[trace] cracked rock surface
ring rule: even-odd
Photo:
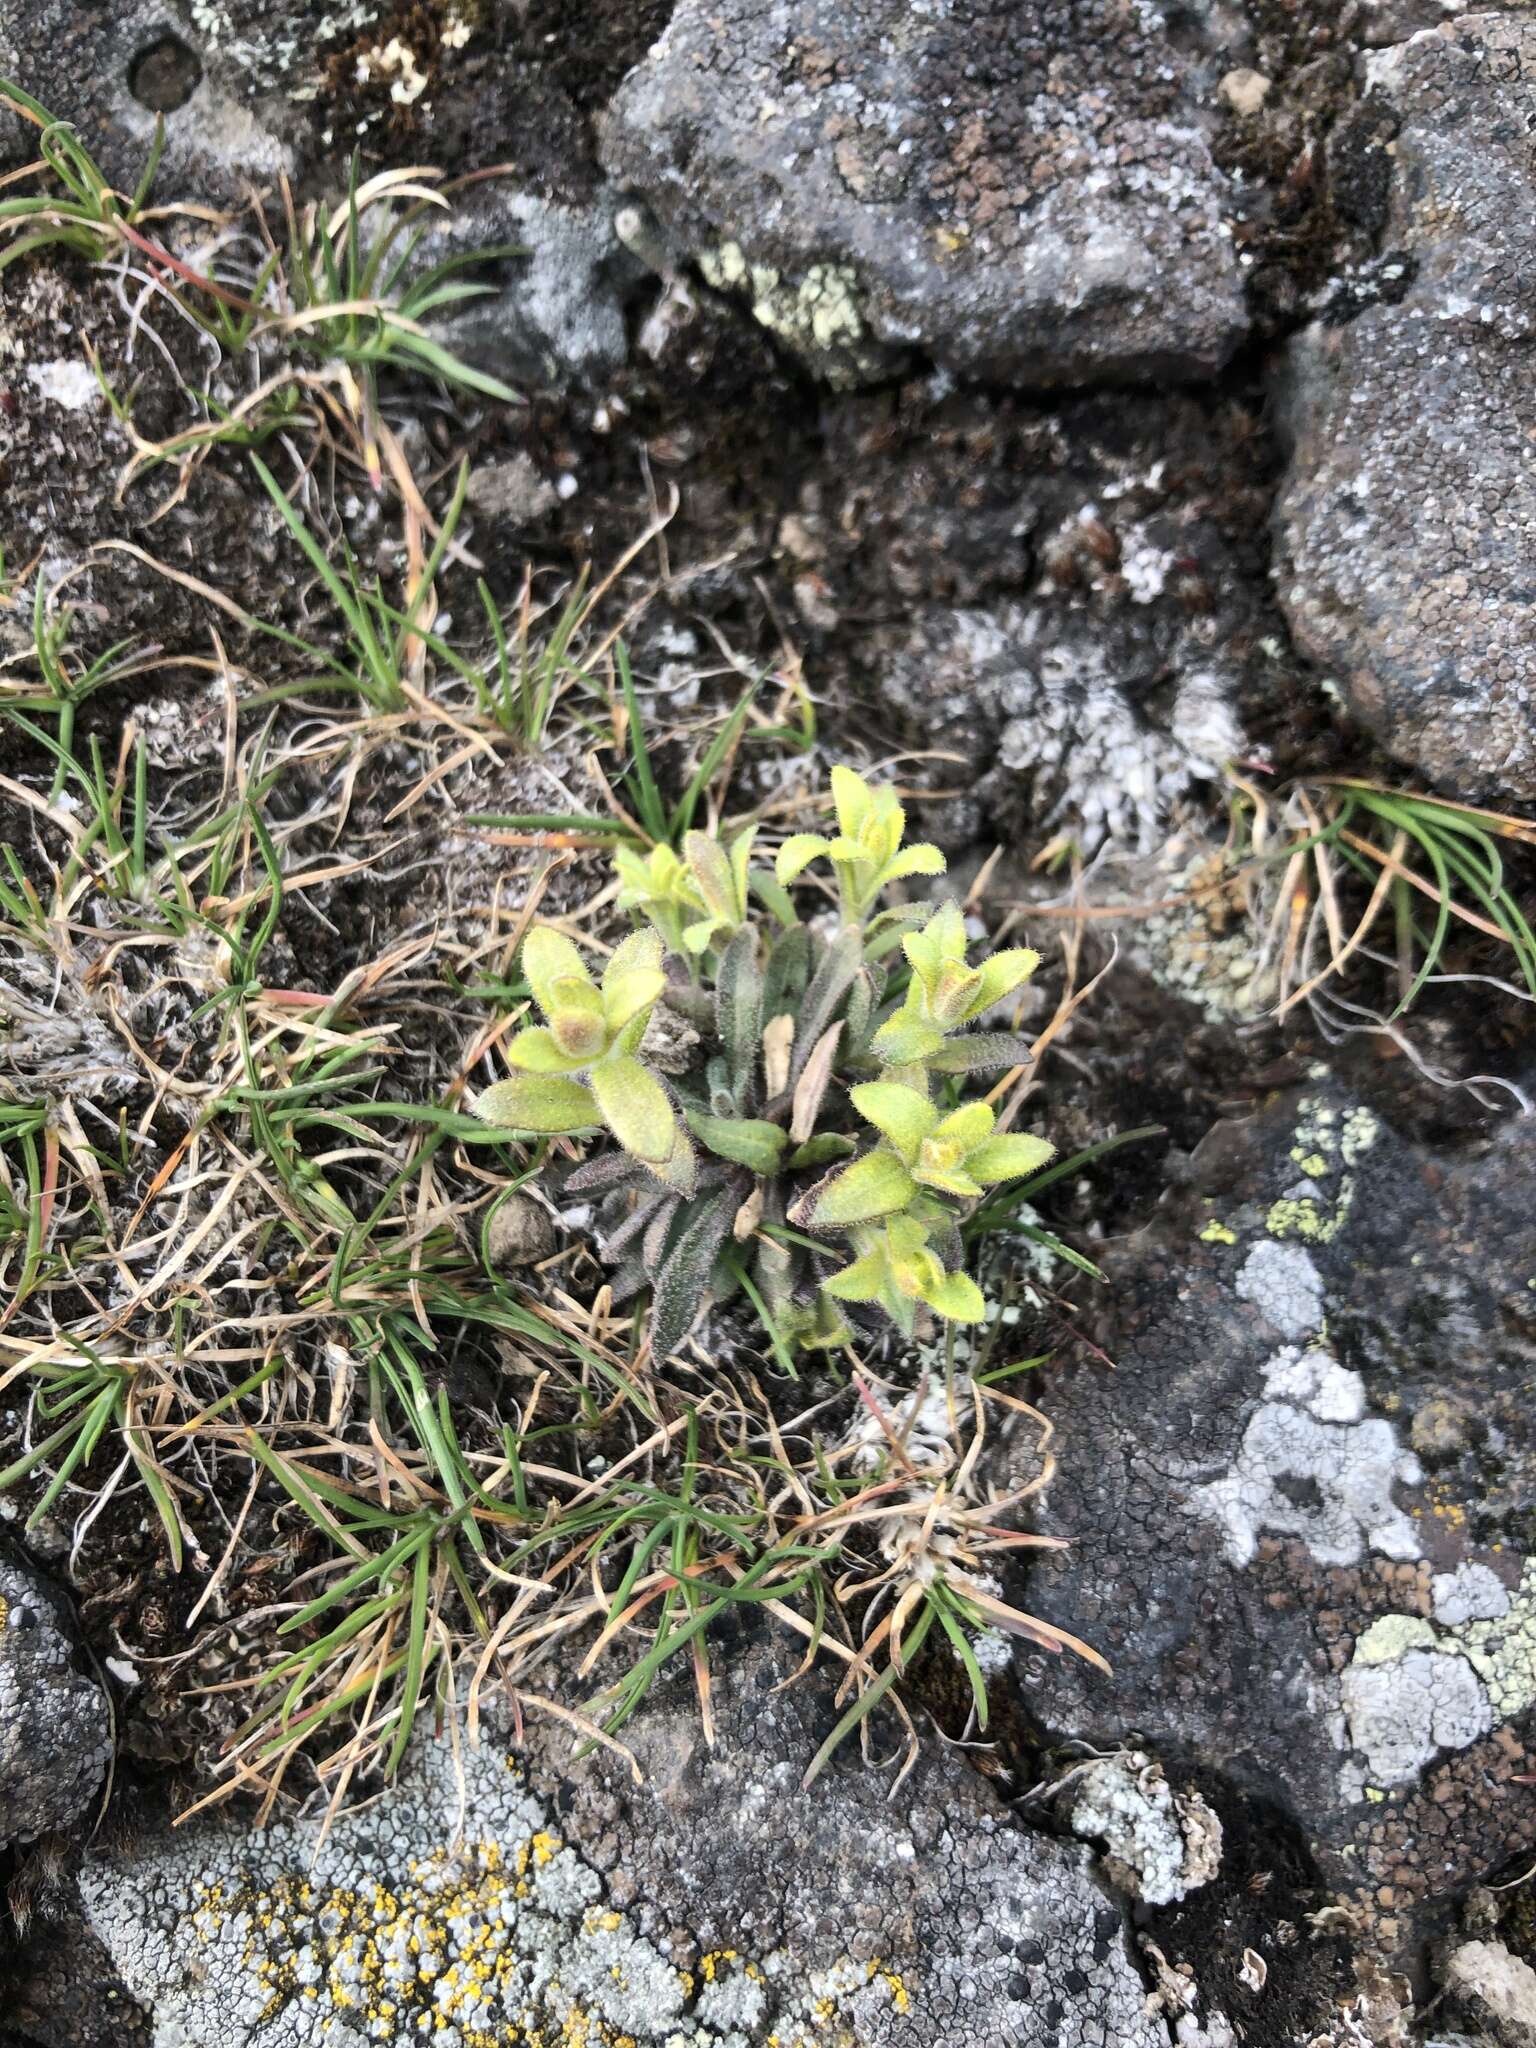
[[[1407,285],[1398,303],[1374,305],[1344,326],[1315,325],[1292,341],[1284,426],[1295,447],[1279,508],[1278,587],[1298,645],[1336,676],[1353,710],[1398,755],[1450,792],[1472,797],[1536,795],[1536,604],[1529,569],[1536,528],[1536,484],[1529,458],[1529,358],[1536,322],[1536,185],[1526,138],[1536,111],[1536,23],[1530,16],[1480,11],[1372,55],[1367,72],[1378,128],[1391,139],[1390,203],[1380,242]]]
[[[1039,1612],[1084,1634],[1114,1666],[1112,1680],[1072,1664],[1021,1655],[1018,1666],[1048,1724],[1104,1748],[1136,1737],[1159,1752],[1176,1743],[1297,1822],[1321,1870],[1392,1947],[1434,1926],[1447,1898],[1536,1846],[1536,1824],[1508,1781],[1532,1766],[1536,1569],[1527,1559],[1536,1459],[1526,1388],[1534,1354],[1529,1282],[1536,1255],[1527,1197],[1533,1141],[1522,1124],[1449,1158],[1409,1141],[1330,1082],[1283,1097],[1249,1121],[1218,1125],[1196,1153],[1191,1178],[1113,1260],[1115,1374],[1082,1362],[1057,1380],[1050,1407],[1065,1446],[1041,1524],[1074,1546],[1036,1571],[1029,1597]]]
[[[98,1794],[112,1753],[108,1704],[100,1688],[76,1668],[65,1608],[43,1579],[29,1567],[0,1561],[0,1846],[28,1842],[74,1821]]]
[[[798,1779],[830,1719],[824,1692],[771,1690],[790,1668],[767,1651],[746,1650],[719,1691],[717,1748],[705,1748],[691,1697],[676,1689],[634,1727],[644,1789],[606,1759],[575,1763],[554,1743],[511,1761],[497,1743],[465,1751],[463,1813],[450,1747],[421,1742],[388,1800],[340,1817],[322,1847],[313,1825],[279,1820],[262,1834],[211,1822],[141,1841],[129,1857],[93,1861],[81,1880],[89,1915],[131,1993],[152,2010],[157,2048],[188,2040],[267,2048],[388,2038],[475,2044],[512,2039],[741,2048],[819,2038],[834,2025],[869,2048],[1155,2048],[1167,2034],[1147,2013],[1118,1903],[1094,1881],[1089,1851],[1020,1829],[981,1779],[944,1753],[926,1756],[893,1802],[884,1779],[844,1760],[807,1794]]]
[[[626,80],[603,120],[602,154],[609,170],[643,197],[682,249],[701,258],[714,282],[746,295],[760,321],[810,362],[847,382],[886,372],[913,345],[960,372],[1040,384],[1211,374],[1226,360],[1246,330],[1240,273],[1227,222],[1228,182],[1212,161],[1189,60],[1156,10],[1108,0],[985,0],[963,9],[873,0],[681,0],[665,34]]]

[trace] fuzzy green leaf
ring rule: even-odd
[[[780,885],[786,887],[795,880],[812,861],[830,853],[830,842],[824,837],[814,834],[803,833],[793,835],[780,847],[775,859],[775,876]]]
[[[738,1202],[736,1191],[726,1189],[699,1203],[676,1240],[655,1278],[650,1332],[653,1356],[658,1362],[670,1356],[684,1340],[699,1311],[716,1258],[729,1233]]]
[[[522,967],[537,1002],[547,1017],[551,1015],[556,1004],[554,985],[560,977],[574,977],[591,985],[591,977],[578,950],[570,939],[548,926],[537,925],[528,933],[522,948]]]
[[[947,862],[941,850],[931,843],[920,842],[898,851],[881,871],[881,886],[913,876],[936,876],[946,872]]]
[[[758,965],[756,933],[745,924],[731,940],[720,960],[716,992],[716,1028],[725,1051],[731,1086],[737,1106],[745,1106],[756,1076],[763,1020],[763,977]]]
[[[716,1117],[690,1111],[685,1113],[688,1127],[706,1148],[733,1163],[742,1165],[763,1176],[770,1176],[778,1170],[787,1137],[782,1127],[766,1120]]]
[[[985,1321],[985,1304],[983,1296],[973,1280],[962,1272],[945,1272],[942,1279],[928,1289],[924,1298],[936,1313],[947,1320],[974,1323]]]
[[[855,1087],[851,1092],[851,1100],[858,1113],[888,1140],[902,1160],[910,1167],[914,1162],[922,1142],[934,1129],[939,1120],[938,1109],[916,1090],[888,1080],[878,1080]]]
[[[979,966],[980,982],[967,1011],[967,1017],[979,1016],[995,1004],[1003,1000],[1029,979],[1039,964],[1039,953],[1027,948],[1012,948],[983,959]]]
[[[791,1153],[785,1164],[788,1170],[797,1171],[824,1166],[836,1160],[850,1156],[856,1149],[855,1140],[836,1133],[821,1133],[813,1136]]]
[[[943,1048],[945,1042],[942,1033],[911,1010],[904,1008],[897,1011],[881,1025],[874,1035],[871,1049],[883,1063],[893,1066],[915,1065],[927,1060]]]
[[[579,1058],[574,1058],[561,1047],[551,1030],[543,1026],[529,1026],[515,1035],[507,1049],[507,1058],[512,1066],[533,1073],[548,1074],[569,1073],[584,1064]]]
[[[811,1228],[825,1229],[849,1227],[898,1212],[906,1206],[915,1191],[911,1175],[896,1154],[881,1147],[857,1159],[821,1186],[803,1211]]]
[[[927,1063],[934,1072],[961,1074],[1026,1064],[1032,1056],[1030,1039],[1022,1035],[1005,1033],[973,1033],[943,1040],[941,1047],[927,1057]]]
[[[617,1035],[626,1025],[652,1008],[665,987],[665,975],[658,969],[635,967],[616,975],[610,973],[604,977],[602,996],[603,1019],[610,1034]]]
[[[965,1170],[978,1182],[988,1185],[1034,1173],[1054,1156],[1056,1148],[1052,1143],[1037,1136],[1005,1134],[987,1139],[975,1147],[966,1157]]]
[[[660,1081],[634,1058],[622,1057],[606,1061],[592,1069],[590,1081],[602,1118],[627,1151],[655,1166],[671,1158],[677,1135],[677,1120],[670,1100]]]
[[[566,1135],[597,1128],[602,1121],[592,1090],[576,1082],[549,1074],[519,1073],[482,1090],[472,1105],[475,1114],[489,1124],[512,1131],[525,1131],[545,1135]]]

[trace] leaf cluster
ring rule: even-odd
[[[1043,1138],[999,1132],[990,1103],[961,1095],[966,1075],[1023,1064],[1029,1048],[1016,1034],[975,1028],[1033,974],[1039,956],[1021,947],[972,961],[959,906],[884,902],[893,884],[944,872],[944,855],[932,844],[903,845],[906,818],[895,793],[839,766],[831,776],[837,836],[798,834],[783,842],[771,869],[753,866],[757,827],[684,832],[680,852],[667,842],[614,854],[619,906],[643,921],[594,979],[572,939],[549,926],[534,927],[524,944],[522,968],[543,1021],[527,1023],[508,1046],[509,1077],[482,1092],[475,1113],[497,1128],[546,1137],[608,1134],[617,1144],[578,1167],[565,1186],[602,1199],[616,1300],[652,1289],[651,1344],[659,1359],[682,1344],[704,1300],[746,1296],[790,1370],[797,1347],[841,1344],[851,1333],[847,1315],[877,1313],[910,1337],[924,1312],[961,1323],[983,1320],[985,1303],[963,1265],[964,1206],[1041,1168],[1054,1150]],[[822,861],[832,869],[835,916],[803,915],[806,875]],[[682,1038],[690,1043],[683,1065],[663,1055]]]

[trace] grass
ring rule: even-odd
[[[99,1025],[114,1046],[113,1090],[13,1043],[0,1096],[0,1383],[21,1418],[0,1485],[87,1570],[126,1563],[175,1610],[180,1684],[198,1693],[209,1798],[321,1796],[329,1811],[397,1770],[413,1732],[501,1697],[612,1746],[660,1682],[689,1673],[707,1732],[725,1624],[764,1615],[838,1679],[838,1720],[810,1778],[844,1740],[895,1724],[916,1756],[912,1667],[943,1643],[968,1682],[972,1726],[988,1712],[974,1637],[996,1626],[1051,1650],[1081,1647],[998,1599],[994,1563],[1035,1540],[1002,1524],[1027,1496],[992,1502],[978,1474],[989,1422],[1024,1408],[1003,1384],[1036,1362],[993,1355],[944,1375],[946,1428],[918,1444],[914,1391],[881,1378],[882,1357],[840,1356],[827,1389],[802,1385],[767,1304],[745,1276],[743,1324],[724,1360],[697,1352],[663,1373],[579,1232],[529,1270],[496,1270],[489,1222],[504,1203],[534,1199],[573,1148],[498,1135],[467,1111],[528,1000],[514,969],[518,940],[546,890],[600,943],[612,920],[576,857],[592,843],[674,844],[719,811],[747,747],[794,762],[817,747],[816,710],[792,660],[774,679],[730,663],[733,688],[664,729],[625,640],[636,603],[610,623],[614,589],[665,524],[661,516],[606,572],[499,601],[468,548],[468,462],[419,483],[392,423],[398,393],[426,378],[451,402],[507,404],[516,394],[449,355],[427,327],[486,289],[466,272],[506,250],[421,266],[421,237],[453,186],[425,169],[351,180],[338,202],[221,216],[149,205],[159,148],[135,194],[116,194],[71,130],[3,83],[0,94],[39,129],[39,153],[0,198],[0,266],[53,252],[117,271],[194,322],[219,356],[206,389],[181,388],[191,424],[151,441],[93,350],[99,380],[134,448],[121,484],[170,468],[173,506],[206,460],[227,464],[270,505],[325,617],[306,631],[240,609],[211,582],[137,553],[282,660],[276,678],[238,672],[222,651],[175,667],[215,677],[230,700],[222,750],[165,765],[113,702],[172,668],[161,649],[123,640],[82,652],[62,584],[0,568],[0,605],[30,608],[30,647],[0,669],[0,725],[15,747],[4,790],[22,826],[0,850],[0,1019],[41,987],[60,1031]],[[425,867],[445,813],[508,855],[491,904],[372,933],[358,911],[406,844]],[[583,808],[486,814],[461,802],[471,770],[590,751]],[[401,538],[398,584],[358,560],[334,511],[337,479],[388,493]],[[408,786],[384,824],[357,815],[361,765],[410,750]],[[804,804],[792,785],[759,812],[790,825]],[[111,1619],[133,1655],[141,1599]]]
[[[1445,966],[1452,941],[1491,941],[1526,995],[1536,1001],[1536,940],[1510,871],[1507,851],[1536,844],[1536,826],[1521,818],[1358,779],[1337,778],[1293,787],[1278,801],[1251,785],[1237,780],[1239,848],[1250,856],[1247,877],[1249,909],[1261,933],[1260,973],[1273,978],[1282,1015],[1341,977],[1352,964],[1373,958],[1395,978],[1398,999],[1391,1017],[1402,1017]],[[1373,940],[1391,944],[1386,955]]]

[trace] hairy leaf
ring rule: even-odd
[[[749,1168],[758,1175],[769,1176],[778,1170],[787,1136],[780,1126],[764,1120],[717,1117],[690,1111],[686,1113],[687,1125],[701,1143],[721,1158]]]
[[[567,1135],[596,1128],[602,1121],[592,1089],[561,1076],[520,1072],[480,1092],[472,1106],[475,1114],[488,1123],[505,1129],[549,1135]]]
[[[860,969],[862,962],[862,949],[859,933],[844,930],[827,946],[807,988],[800,1006],[794,1050],[791,1063],[791,1082],[797,1080]]]
[[[627,1151],[655,1166],[670,1159],[677,1138],[677,1120],[669,1097],[659,1080],[634,1058],[619,1058],[606,1061],[593,1069],[589,1079],[602,1117]]]
[[[988,1185],[1033,1173],[1053,1157],[1056,1147],[1038,1136],[1005,1134],[986,1139],[974,1148],[966,1159],[966,1169],[976,1181]]]
[[[916,1090],[890,1080],[878,1080],[855,1087],[851,1092],[851,1099],[857,1112],[890,1142],[898,1154],[909,1166],[915,1161],[920,1145],[939,1123],[939,1111],[927,1098]]]
[[[681,1345],[697,1316],[717,1256],[728,1237],[737,1204],[736,1195],[727,1188],[699,1204],[657,1274],[654,1286],[650,1334],[654,1359],[661,1362]]]
[[[1000,1033],[973,1033],[968,1035],[945,1039],[941,1049],[928,1057],[928,1065],[938,1073],[967,1073],[1026,1064],[1031,1058],[1031,1040],[1022,1034]]]
[[[750,925],[743,925],[727,946],[719,964],[716,998],[716,1027],[726,1054],[732,1091],[738,1105],[747,1107],[756,1075],[763,1019],[763,977],[758,965],[756,936]]]
[[[811,977],[813,952],[810,932],[804,926],[796,926],[782,935],[770,951],[764,973],[763,1014],[767,1018],[796,1009]]]
[[[881,1147],[863,1156],[818,1185],[795,1210],[812,1229],[845,1228],[896,1213],[905,1208],[915,1191],[911,1175],[896,1154]]]

